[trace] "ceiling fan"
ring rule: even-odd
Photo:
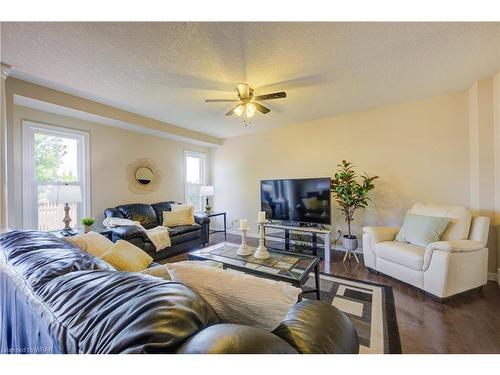
[[[245,114],[247,118],[253,117],[256,111],[266,114],[272,110],[257,102],[260,101],[283,98],[287,97],[285,92],[277,92],[268,94],[253,96],[253,89],[248,84],[240,83],[237,86],[238,99],[206,99],[205,102],[240,102],[225,114],[227,116],[235,114],[238,116]]]

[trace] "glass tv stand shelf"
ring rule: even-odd
[[[307,253],[323,258],[326,264],[331,263],[331,233],[329,229],[323,229],[316,227],[311,227],[289,226],[278,223],[267,223],[265,226],[265,236],[266,246],[276,249],[293,252]]]

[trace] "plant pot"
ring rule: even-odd
[[[355,251],[358,247],[358,241],[357,237],[353,235],[349,236],[350,235],[344,235],[343,238],[343,245],[345,249],[351,251]]]
[[[90,225],[84,225],[84,233],[87,233],[92,230],[92,225],[88,226]]]

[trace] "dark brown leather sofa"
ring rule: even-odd
[[[13,231],[0,235],[0,353],[357,353],[359,348],[357,335],[351,321],[341,312],[331,305],[318,301],[302,301],[292,308],[283,322],[272,333],[252,327],[221,322],[214,310],[203,298],[185,285],[142,274],[115,271],[105,262],[50,234],[32,231]]]

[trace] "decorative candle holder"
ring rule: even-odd
[[[265,235],[265,231],[264,227],[265,221],[258,221],[259,229],[259,245],[256,250],[254,254],[253,253],[254,258],[259,259],[267,259],[269,258],[269,254],[265,246],[264,247]]]
[[[247,233],[248,228],[242,228],[240,227],[239,229],[242,233],[241,238],[242,236],[242,242],[237,251],[237,255],[244,256],[246,256],[251,255],[251,251],[246,242],[247,236],[246,231]]]

